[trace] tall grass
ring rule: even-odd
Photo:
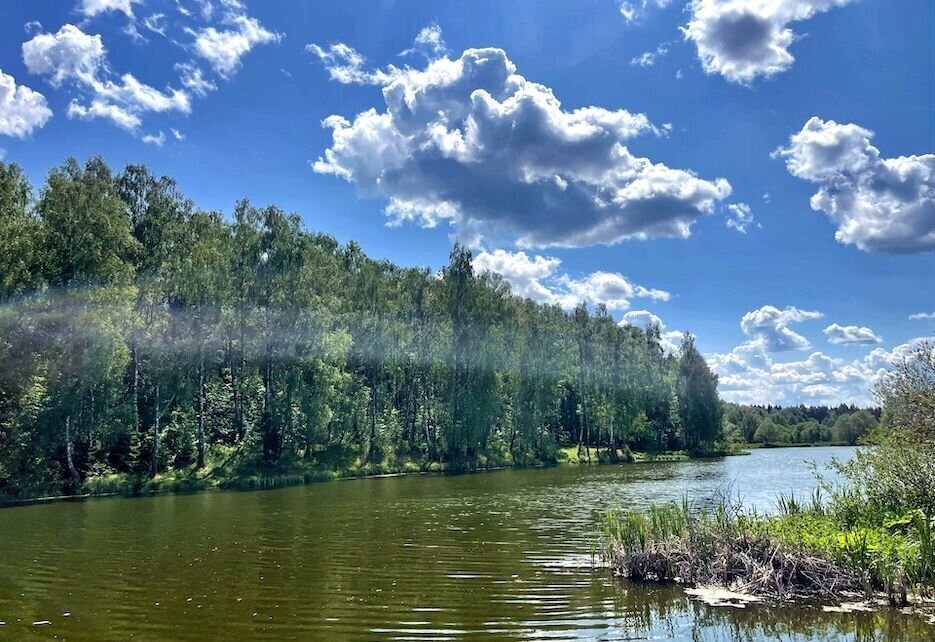
[[[880,515],[862,515],[858,522],[845,522],[837,512],[837,498],[833,495],[826,500],[820,489],[804,501],[791,494],[777,498],[778,514],[764,516],[723,498],[710,507],[693,506],[686,497],[681,502],[650,506],[648,510],[610,511],[601,518],[602,552],[618,573],[638,579],[702,584],[716,584],[779,597],[794,595],[819,595],[832,598],[840,597],[842,591],[885,592],[894,605],[906,605],[909,595],[930,596],[935,586],[935,526],[931,517],[920,511],[884,521]]]

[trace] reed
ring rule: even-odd
[[[790,495],[777,498],[778,515],[761,515],[723,498],[710,507],[695,507],[686,497],[682,502],[651,506],[647,510],[609,511],[601,519],[601,551],[616,574],[636,580],[722,586],[735,591],[776,598],[817,597],[838,600],[856,592],[871,597],[882,591],[896,607],[908,604],[910,596],[929,597],[935,584],[935,545],[932,519],[920,511],[882,525],[847,526],[838,521],[833,506],[818,490],[806,502]]]

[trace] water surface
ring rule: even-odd
[[[513,470],[462,476],[420,476],[337,482],[261,492],[212,492],[193,495],[104,499],[0,509],[0,622],[0,640],[67,640],[97,642],[116,640],[517,640],[825,640],[924,639],[921,622],[893,614],[855,615],[825,613],[816,608],[755,606],[743,610],[708,607],[686,597],[678,588],[634,585],[589,567],[597,513],[611,507],[644,507],[653,501],[678,500],[685,494],[705,502],[729,486],[763,511],[771,509],[778,492],[808,495],[816,484],[806,460],[824,462],[853,452],[839,447],[756,450],[750,456],[676,463]]]

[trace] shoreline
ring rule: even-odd
[[[125,474],[88,478],[83,484],[102,484],[114,487],[137,484],[141,485],[124,491],[118,490],[89,491],[73,494],[44,495],[12,499],[0,499],[0,509],[59,502],[82,501],[101,498],[124,497],[130,498],[174,494],[180,495],[216,491],[242,491],[269,490],[329,482],[431,475],[454,475],[484,473],[512,469],[517,470],[563,466],[634,465],[660,463],[670,463],[726,457],[750,455],[749,449],[763,448],[767,449],[813,447],[849,447],[843,444],[797,444],[778,446],[744,445],[741,450],[720,450],[700,455],[692,455],[684,451],[654,453],[631,451],[632,460],[612,462],[598,457],[596,448],[591,462],[577,459],[577,445],[563,446],[557,450],[557,455],[566,454],[567,458],[557,457],[556,461],[521,465],[499,465],[447,470],[437,462],[431,462],[416,470],[406,470],[406,465],[383,472],[357,474],[360,468],[346,472],[314,470],[285,470],[266,474],[251,472],[224,478],[212,478],[213,471],[200,478],[190,475],[158,477],[154,480],[140,476]],[[154,482],[156,487],[145,488]]]

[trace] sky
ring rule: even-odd
[[[930,0],[533,0],[291,2],[271,0],[0,0],[0,161],[20,163],[36,187],[64,158],[100,155],[114,167],[143,162],[155,173],[169,175],[200,207],[230,213],[240,197],[298,212],[308,228],[359,242],[370,255],[406,265],[441,267],[455,240],[472,247],[476,270],[500,271],[518,295],[564,306],[604,303],[619,323],[659,324],[671,350],[689,330],[720,378],[719,392],[726,400],[754,403],[872,403],[870,389],[885,367],[935,331],[935,3]]]

